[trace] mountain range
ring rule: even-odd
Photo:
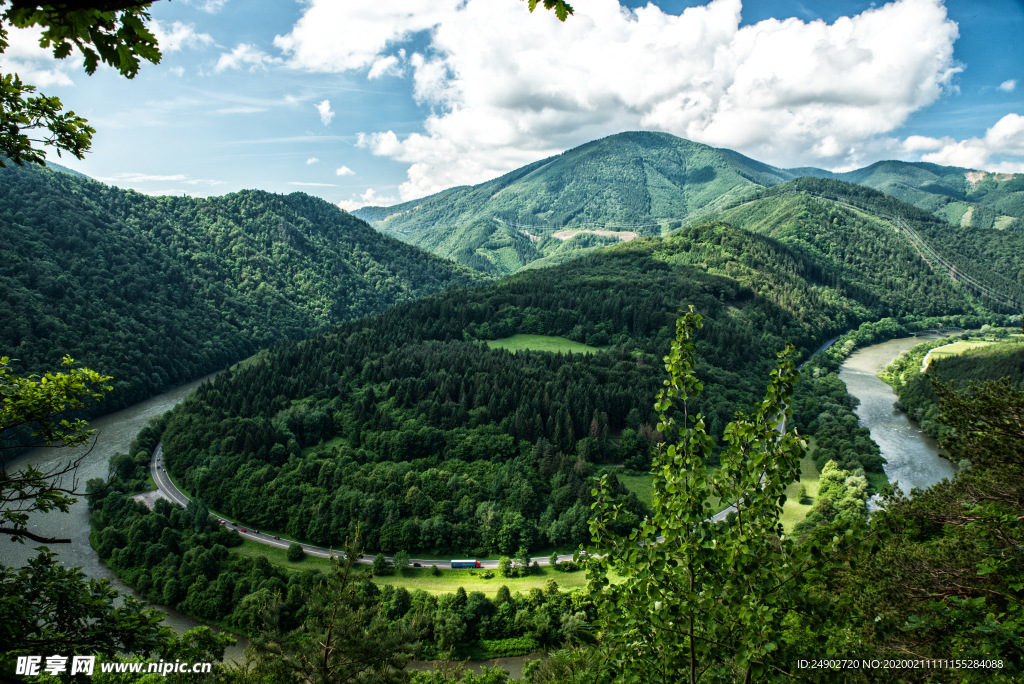
[[[1024,231],[1024,174],[996,174],[935,164],[886,161],[843,174],[815,168],[780,169],[729,150],[710,147],[664,133],[626,132],[588,143],[478,185],[454,188],[424,198],[388,207],[366,207],[352,212],[384,233],[485,272],[503,275],[525,268],[550,265],[572,257],[572,253],[646,235],[662,235],[759,190],[802,177],[826,178],[864,185],[935,214],[958,226]]]

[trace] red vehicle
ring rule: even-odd
[[[245,532],[247,531],[246,528],[241,528],[241,530],[240,531],[244,533]]]

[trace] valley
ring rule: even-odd
[[[953,194],[957,172],[925,165],[883,166],[858,175],[777,169],[745,157],[668,136],[636,133],[600,140],[478,186],[450,190],[410,204],[347,214],[313,197],[248,191],[219,198],[149,198],[55,171],[4,169],[11,191],[0,198],[14,256],[2,279],[16,373],[45,368],[47,357],[66,353],[114,378],[110,397],[96,412],[125,405],[203,372],[218,371],[175,405],[88,469],[88,516],[78,518],[99,576],[112,572],[146,600],[259,641],[269,605],[281,630],[304,630],[326,587],[392,630],[420,629],[416,657],[501,657],[594,642],[587,625],[611,623],[603,592],[631,592],[664,548],[622,541],[657,522],[663,535],[695,532],[698,546],[716,535],[726,549],[744,525],[759,524],[757,555],[823,553],[845,570],[829,577],[799,571],[787,601],[817,606],[784,629],[787,654],[807,647],[798,624],[822,630],[827,595],[849,596],[851,617],[874,608],[865,586],[891,547],[838,549],[831,534],[855,535],[915,512],[913,501],[894,502],[878,523],[868,520],[869,499],[886,496],[920,437],[907,433],[895,444],[870,432],[881,422],[891,398],[857,400],[848,390],[855,350],[928,329],[1016,325],[1024,295],[1024,235],[1011,224],[949,223],[927,202],[939,177]],[[693,444],[700,440],[700,483],[668,462],[664,407],[682,411]],[[959,201],[972,202],[972,216],[1012,207],[1013,178],[979,177]],[[654,401],[666,382],[664,361],[689,343],[691,395],[679,403]],[[763,412],[779,395],[798,438],[765,447],[777,432]],[[680,313],[690,307],[702,319],[687,343],[671,331]],[[672,501],[702,509],[692,523],[671,522]],[[855,625],[828,632],[840,651],[859,638]],[[791,388],[778,358],[806,361]],[[479,571],[447,570],[452,558],[480,560]],[[779,471],[779,479],[745,473],[757,461]],[[137,501],[155,483],[174,500]],[[699,505],[669,487],[706,488]],[[608,556],[604,542],[644,551]],[[860,176],[888,189],[886,194],[848,180]],[[933,185],[923,196],[910,191],[924,177]],[[606,590],[595,589],[595,577],[612,578]],[[583,547],[591,550],[584,563],[571,559]],[[917,613],[902,607],[889,623]],[[938,421],[930,404],[920,415]]]

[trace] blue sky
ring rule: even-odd
[[[0,72],[15,71],[89,120],[97,130],[92,150],[82,162],[68,157],[53,160],[112,184],[154,194],[218,195],[244,188],[315,194],[346,208],[411,200],[454,185],[480,182],[530,162],[620,130],[660,130],[743,153],[772,165],[850,169],[884,159],[919,160],[998,171],[1024,170],[1024,1],[900,0],[896,2],[749,0],[631,2],[576,0],[576,14],[562,25],[544,11],[531,16],[521,0],[376,0],[371,4],[336,0],[158,0],[150,10],[165,56],[130,82],[106,69],[87,77],[72,58],[58,63],[33,47],[33,35],[12,35],[11,47],[0,58]]]

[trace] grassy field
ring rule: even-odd
[[[653,488],[653,476],[648,474],[644,475],[623,475],[616,473],[618,479],[628,491],[635,493],[639,500],[649,506],[652,506]],[[720,503],[717,497],[713,496],[709,500],[712,506],[712,511],[716,513],[726,507]]]
[[[485,342],[490,348],[505,349],[514,352],[522,350],[543,351],[547,352],[598,353],[603,349],[572,341],[563,337],[528,334],[517,334],[510,337]]]
[[[439,561],[438,566],[442,568],[440,576],[435,576],[430,568],[408,568],[404,573],[372,578],[373,582],[379,585],[403,586],[412,591],[420,589],[432,594],[453,593],[461,586],[468,592],[479,591],[493,598],[502,585],[508,586],[511,591],[525,593],[534,588],[544,589],[549,579],[554,579],[561,589],[571,591],[580,589],[586,585],[585,572],[562,573],[545,566],[541,566],[541,573],[521,578],[502,578],[495,570],[493,579],[483,579],[481,570],[447,570]],[[242,546],[231,549],[232,553],[253,557],[265,556],[271,564],[292,572],[307,570],[330,571],[331,561],[324,558],[309,556],[298,562],[287,561],[286,549],[280,549],[244,539]],[[369,575],[369,566],[365,566],[365,572]]]
[[[942,357],[958,355],[966,351],[995,344],[996,342],[992,340],[962,340],[953,343],[932,349],[924,358],[922,364],[922,373],[926,370],[931,361]]]
[[[442,570],[440,576],[434,576],[429,568],[413,569],[406,570],[404,575],[393,575],[373,578],[374,583],[381,585],[403,586],[410,591],[421,589],[432,594],[452,593],[462,586],[467,592],[480,591],[492,599],[502,585],[507,586],[512,593],[520,592],[527,593],[533,588],[544,589],[549,579],[554,579],[561,590],[574,591],[586,586],[586,573],[582,570],[570,573],[564,573],[556,571],[547,566],[540,566],[541,573],[519,578],[506,578],[493,571],[494,577],[490,579],[483,579],[481,570]]]
[[[810,449],[801,462],[801,476],[799,481],[790,484],[786,491],[787,497],[780,520],[786,533],[791,532],[795,526],[807,516],[817,498],[819,486],[819,473],[810,454]],[[799,494],[801,485],[806,486],[807,492],[810,497],[811,504],[801,504]]]
[[[242,545],[231,549],[232,553],[253,557],[265,556],[270,563],[291,571],[299,571],[309,569],[327,571],[331,568],[332,561],[328,559],[309,555],[297,562],[287,561],[287,549],[263,544],[244,538]]]

